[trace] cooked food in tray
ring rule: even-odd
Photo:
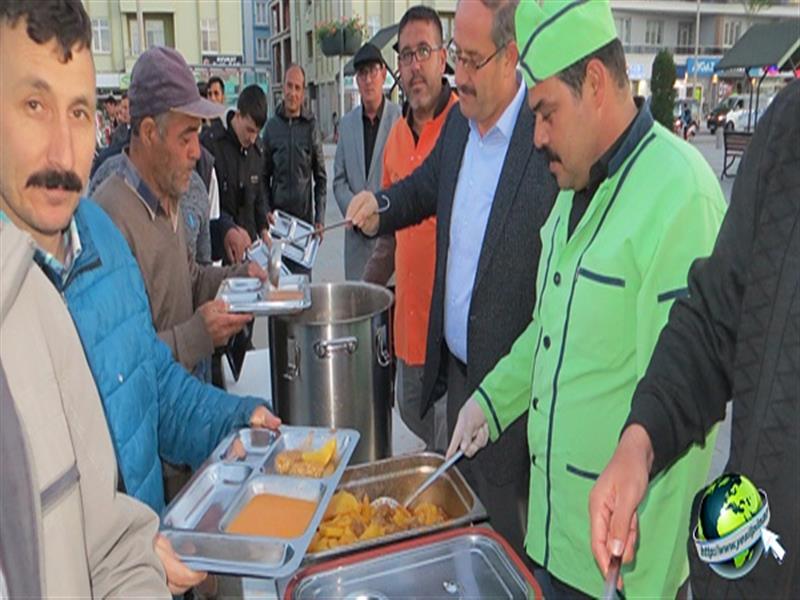
[[[401,531],[439,524],[449,519],[448,515],[437,505],[423,501],[408,509],[401,506],[394,508],[386,504],[371,506],[369,497],[365,494],[360,502],[353,494],[346,491],[339,491],[333,496],[322,521],[309,546],[309,552],[319,552],[370,539],[377,538]]]
[[[317,502],[267,493],[254,496],[244,507],[226,529],[228,533],[256,536],[274,537],[289,539],[300,537],[309,525],[317,506]]]
[[[336,438],[331,437],[319,450],[290,449],[281,452],[276,456],[275,467],[278,474],[320,478],[329,476],[335,471],[337,463],[337,453]],[[310,449],[310,438],[307,445]]]

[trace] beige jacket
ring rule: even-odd
[[[157,516],[142,504],[116,491],[117,467],[103,409],[76,330],[66,306],[53,286],[33,260],[34,248],[32,240],[12,225],[0,222],[0,357],[26,442],[19,452],[27,454],[34,484],[34,514],[38,529],[41,589],[46,597],[125,597],[170,598],[165,573],[152,545],[158,528]],[[0,460],[14,460],[4,455]]]

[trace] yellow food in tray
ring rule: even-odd
[[[336,468],[336,438],[331,438],[317,451],[305,451],[297,449],[283,451],[277,455],[275,465],[276,470],[279,474],[319,478],[326,477],[332,474]]]
[[[442,523],[450,517],[438,506],[428,502],[419,503],[411,509],[401,507],[393,508],[388,505],[371,506],[369,497],[365,494],[361,501],[348,491],[340,491],[333,496],[329,504],[322,522],[314,536],[309,547],[309,552],[319,552],[389,535],[398,532]]]

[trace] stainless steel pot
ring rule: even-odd
[[[391,372],[392,346],[389,310],[393,302],[393,295],[383,287],[359,282],[311,285],[311,308],[299,314],[270,318],[271,377],[274,406],[279,417],[287,424],[354,428],[360,432],[361,439],[350,463],[368,462],[391,456],[391,405],[392,387]]]

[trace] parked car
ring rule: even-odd
[[[758,121],[772,102],[773,97],[761,98],[759,102],[758,111],[755,110],[755,99],[753,109],[748,109],[744,107],[730,111],[726,114],[724,126],[726,130],[737,131],[748,131],[748,115],[750,115],[749,124],[750,131],[754,129]]]
[[[707,126],[712,135],[718,127],[725,127],[726,117],[728,112],[737,108],[744,109],[745,104],[745,100],[744,96],[734,94],[725,99],[715,108],[710,112],[707,118]]]

